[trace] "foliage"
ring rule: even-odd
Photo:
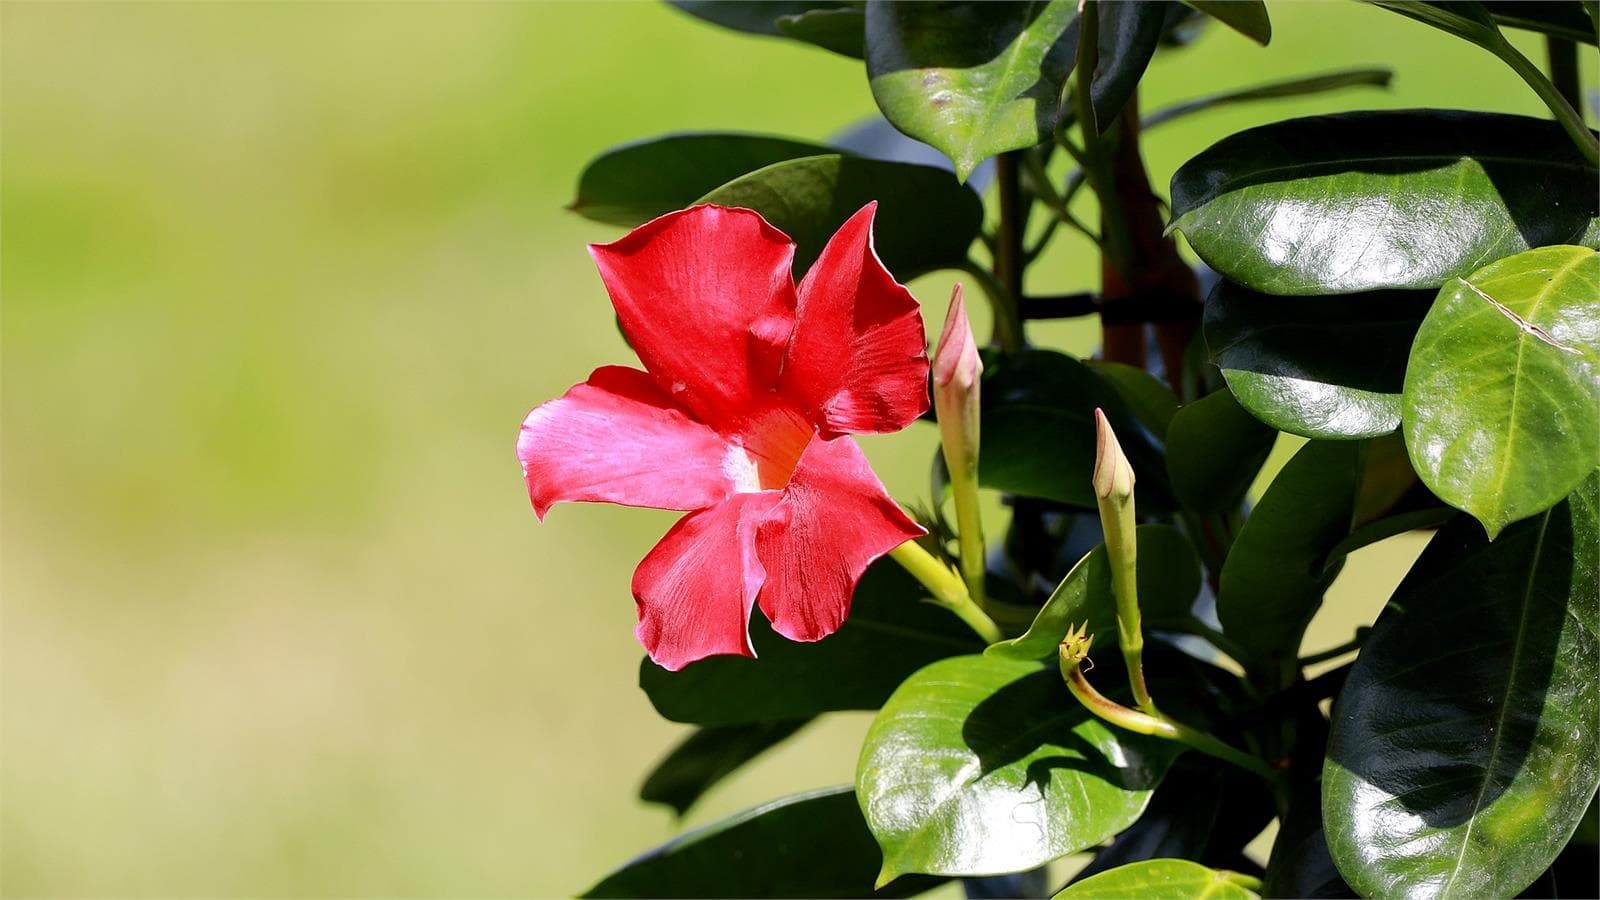
[[[646,781],[645,797],[684,810],[720,779],[818,716],[841,710],[877,710],[850,787],[776,801],[672,842],[600,881],[591,896],[859,896],[1020,873],[1083,850],[1098,858],[1060,897],[1513,896],[1594,843],[1580,824],[1597,791],[1600,591],[1600,210],[1595,135],[1584,126],[1563,60],[1594,39],[1594,4],[1375,3],[1373,27],[1434,27],[1479,46],[1511,68],[1550,109],[1554,122],[1490,111],[1419,109],[1352,112],[1260,124],[1193,151],[1170,183],[1170,208],[1151,186],[1138,148],[1144,129],[1225,104],[1388,84],[1385,70],[1345,70],[1196,99],[1141,117],[1137,85],[1154,53],[1174,53],[1210,17],[1268,46],[1272,27],[1263,2],[682,2],[684,11],[730,29],[806,43],[863,60],[868,90],[889,124],[949,157],[949,171],[788,138],[730,133],[677,134],[603,152],[584,172],[572,210],[600,222],[630,226],[696,201],[752,208],[794,238],[799,272],[862,204],[877,200],[876,251],[897,278],[955,270],[990,301],[997,341],[982,354],[976,484],[1004,495],[1014,512],[972,594],[1005,635],[987,647],[946,610],[916,600],[939,590],[882,561],[866,574],[842,629],[817,643],[788,642],[754,617],[751,659],[718,656],[670,673],[645,660],[639,683],[664,717],[701,726]],[[1439,529],[1370,631],[1331,654],[1304,655],[1302,636],[1351,551],[1398,533]],[[1094,294],[1043,297],[1025,272],[1059,231],[1102,260],[1103,288]],[[1102,358],[1088,362],[1026,342],[1030,318],[1099,315]],[[941,507],[953,489],[939,459],[923,550],[949,566],[982,542],[956,541]],[[1097,408],[1135,477],[1115,510],[1097,471],[1111,452],[1094,428]],[[1553,76],[1546,76],[1504,38],[1513,26],[1549,36]],[[1255,498],[1248,494],[1281,434],[1307,440]],[[1242,850],[1272,817],[1282,826],[1265,869]],[[967,178],[992,159],[996,178],[987,213]],[[1221,278],[1206,293],[1176,237]],[[1136,510],[1144,522],[1120,541],[1110,525]],[[1083,540],[1098,508],[1108,540]]]

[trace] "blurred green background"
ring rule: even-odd
[[[629,574],[673,514],[606,507],[562,507],[541,527],[529,511],[512,448],[522,415],[601,364],[630,361],[583,245],[615,234],[562,211],[584,161],[615,143],[680,129],[740,129],[822,139],[873,111],[860,63],[799,45],[723,32],[660,5],[639,3],[7,3],[0,4],[0,216],[3,365],[3,721],[0,886],[8,895],[568,895],[680,825],[633,798],[644,769],[685,729],[658,720],[636,686]],[[1213,26],[1196,46],[1159,57],[1146,81],[1146,109],[1207,91],[1344,65],[1393,64],[1396,88],[1222,111],[1160,130],[1146,148],[1155,182],[1219,136],[1253,121],[1359,106],[1450,105],[1540,113],[1534,96],[1487,54],[1389,14],[1352,3],[1279,2],[1269,50]],[[688,818],[693,825],[790,790],[849,781],[866,715],[835,716],[721,787]],[[1311,639],[1325,647],[1374,614],[1420,543],[1405,537],[1358,554]],[[904,500],[923,497],[934,433],[921,427],[867,445],[889,487]],[[1039,290],[1066,291],[1094,283],[1088,246],[1064,236],[1030,278]],[[1058,323],[1037,329],[1039,342],[1090,352],[1092,330]],[[913,285],[937,324],[952,276],[938,273]]]

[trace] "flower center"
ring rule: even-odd
[[[815,434],[815,428],[803,417],[790,409],[772,408],[749,421],[741,434],[734,439],[725,461],[725,467],[740,493],[782,489],[787,485],[803,453]]]

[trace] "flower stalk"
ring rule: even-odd
[[[1137,545],[1134,494],[1134,473],[1103,411],[1097,408],[1095,412],[1097,441],[1093,482],[1111,573],[1111,583],[1116,605],[1120,644],[1126,663],[1131,688],[1136,703],[1140,709],[1155,715],[1156,709],[1147,686],[1142,664],[1143,641],[1142,622],[1137,593]]]
[[[973,601],[962,578],[954,569],[936,557],[915,540],[903,542],[888,554],[931,593],[931,602],[949,610],[960,618],[988,645],[1003,640],[1003,635],[993,619]]]
[[[962,285],[958,283],[954,286],[948,315],[933,360],[934,399],[941,439],[941,449],[949,473],[957,524],[960,565],[969,596],[981,608],[986,608],[984,535],[978,501],[978,466],[980,446],[980,419],[979,415],[982,363],[965,309]]]

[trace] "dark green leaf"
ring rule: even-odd
[[[1236,511],[1271,450],[1277,435],[1276,431],[1246,412],[1228,390],[1221,390],[1185,405],[1174,417],[1168,431],[1166,465],[1174,493],[1186,508],[1202,514]]]
[[[1209,900],[1250,900],[1259,896],[1248,886],[1259,886],[1255,879],[1242,876],[1232,872],[1218,871],[1198,863],[1179,859],[1152,859],[1119,867],[1073,884],[1054,896],[1068,900],[1193,900],[1200,897]]]
[[[1328,840],[1333,857],[1350,884],[1366,896],[1511,897],[1546,869],[1574,831],[1600,781],[1595,748],[1600,738],[1600,693],[1594,676],[1600,655],[1600,575],[1594,549],[1600,545],[1600,474],[1594,474],[1563,504],[1509,528],[1491,545],[1471,520],[1461,516],[1435,536],[1378,619],[1335,706],[1323,791]]]
[[[568,208],[591,220],[630,228],[668,212],[687,207],[709,191],[740,176],[784,160],[831,152],[827,146],[787,139],[738,133],[694,133],[669,135],[624,145],[604,152],[589,163],[580,176],[577,195]]]
[[[1113,647],[1117,640],[1115,600],[1111,590],[1109,565],[1103,543],[1080,560],[1060,583],[1023,636],[989,646],[985,654],[1021,660],[1053,659],[1068,630],[1087,621],[1097,647]],[[1184,534],[1169,526],[1150,524],[1137,527],[1137,579],[1142,618],[1147,628],[1179,629],[1188,623],[1200,586],[1201,573],[1194,549]]]
[[[1353,530],[1330,551],[1324,565],[1325,571],[1341,564],[1350,553],[1388,538],[1414,530],[1436,528],[1452,517],[1454,511],[1446,507],[1436,506],[1406,512],[1380,519]]]
[[[839,0],[668,0],[669,4],[693,16],[726,28],[747,33],[774,36],[784,34],[777,21],[780,17],[806,14],[811,11],[847,8],[853,4]]]
[[[1324,570],[1328,552],[1349,533],[1361,466],[1362,446],[1359,442],[1312,442],[1300,449],[1271,483],[1236,538],[1221,572],[1216,611],[1225,633],[1249,652],[1254,661],[1276,668],[1294,663],[1305,631],[1334,575]]]
[[[963,181],[981,161],[1005,151],[1030,147],[1051,136],[1057,123],[1062,88],[1074,65],[1076,9],[1075,1],[941,3],[870,0],[866,14],[866,59],[872,93],[885,117],[905,133],[934,146],[952,159]]]
[[[1594,190],[1598,172],[1584,161],[1560,126],[1550,121],[1510,115],[1436,110],[1402,110],[1353,113],[1291,120],[1234,133],[1182,166],[1172,180],[1173,222],[1204,261],[1230,279],[1262,292],[1293,295],[1343,293],[1390,288],[1436,288],[1452,277],[1468,274],[1487,260],[1554,243],[1600,244],[1600,197]]]
[[[1112,387],[1143,426],[1150,430],[1158,440],[1165,442],[1169,425],[1180,406],[1178,399],[1167,386],[1144,369],[1120,363],[1100,360],[1089,360],[1084,363]]]
[[[982,203],[975,193],[938,168],[837,155],[822,155],[779,162],[731,181],[703,196],[702,202],[753,208],[797,242],[795,265],[798,271],[809,266],[841,224],[868,202],[879,201],[874,238],[877,253],[892,273],[903,281],[935,269],[960,266],[982,225]]]
[[[1388,87],[1393,77],[1393,70],[1386,68],[1354,68],[1310,76],[1306,76],[1244,88],[1216,93],[1173,104],[1142,118],[1141,127],[1149,128],[1205,110],[1241,102],[1302,96],[1360,86]]]
[[[840,8],[813,9],[799,14],[782,16],[777,21],[777,26],[784,35],[803,42],[812,44],[845,56],[859,59],[864,57],[864,12],[859,6]]]
[[[659,713],[669,720],[702,724],[733,724],[802,718],[837,710],[876,710],[906,676],[937,659],[981,649],[981,643],[961,621],[947,611],[923,602],[924,589],[892,561],[882,561],[869,569],[857,589],[850,614],[838,632],[816,643],[795,643],[775,634],[761,614],[752,616],[751,635],[758,659],[722,655],[695,662],[674,673],[642,660],[639,683]]]
[[[602,880],[582,896],[592,898],[907,897],[938,885],[940,879],[912,875],[874,892],[873,885],[881,854],[865,826],[853,790],[846,786],[787,797],[731,817],[679,837],[638,858]]]
[[[1271,25],[1265,4],[1262,0],[1182,0],[1186,5],[1205,13],[1261,45],[1268,45],[1271,38]]]
[[[1499,32],[1485,5],[1475,0],[1446,0],[1442,2],[1431,2],[1427,0],[1373,0],[1374,4],[1483,46],[1499,37]]]
[[[1117,0],[1117,2],[1097,4],[1099,19],[1098,55],[1099,61],[1091,87],[1091,101],[1098,126],[1103,132],[1122,110],[1135,90],[1159,44],[1168,18],[1169,4],[1160,0]]]
[[[1004,491],[1094,509],[1096,505],[1091,480],[1095,451],[1094,407],[1104,408],[1137,475],[1137,501],[1142,511],[1171,509],[1171,492],[1161,454],[1145,438],[1137,420],[1127,410],[1117,393],[1082,363],[1063,354],[1044,350],[1030,350],[1015,354],[987,356],[983,375],[981,427],[983,438],[979,477],[982,485]]]
[[[1410,344],[1433,298],[1428,292],[1386,291],[1316,298],[1270,296],[1223,280],[1206,302],[1204,335],[1214,363],[1220,367],[1233,395],[1252,415],[1276,429],[1311,438],[1344,439],[1371,437],[1394,431],[1400,424],[1401,391]]]
[[[1407,367],[1403,403],[1406,442],[1414,467],[1428,487],[1444,501],[1479,518],[1492,539],[1506,524],[1542,511],[1559,501],[1600,461],[1600,406],[1594,401],[1600,388],[1600,253],[1579,247],[1546,247],[1503,259],[1445,285],[1417,334]]]
[[[1322,820],[1321,784],[1320,779],[1297,784],[1278,836],[1273,844],[1262,891],[1267,897],[1302,898],[1353,898],[1357,896],[1340,874],[1329,852]]]
[[[680,817],[711,787],[762,753],[787,739],[808,723],[809,719],[790,720],[697,728],[656,765],[640,788],[640,800],[669,805]]]
[[[1582,4],[1568,0],[1486,0],[1483,5],[1499,25],[1540,32],[1551,36],[1593,45],[1597,43],[1596,27]]]
[[[938,662],[913,675],[887,702],[867,733],[857,775],[857,787],[868,824],[884,851],[883,879],[907,872],[955,875],[987,875],[1022,871],[1105,840],[1134,822],[1180,746],[1118,730],[1094,718],[1067,690],[1054,666],[987,656],[967,656]]]

